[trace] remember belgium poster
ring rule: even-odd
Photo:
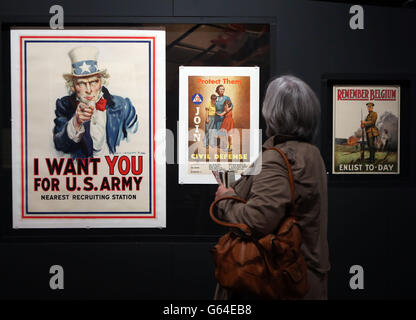
[[[391,85],[363,86],[350,86],[333,86],[333,174],[400,174],[400,86]]]

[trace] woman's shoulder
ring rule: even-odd
[[[300,152],[305,152],[303,151],[310,152],[319,152],[319,148],[315,145],[311,143],[307,142],[300,141],[294,140],[290,140],[292,141],[287,141],[286,144],[287,148],[291,149],[295,149],[299,151]]]
[[[278,148],[283,151],[286,156],[291,164],[298,163],[305,163],[308,161],[321,160],[321,154],[319,149],[314,145],[310,143],[299,141],[294,140],[290,140],[270,147],[274,147]],[[265,151],[263,153],[263,162],[275,162],[281,164],[285,163],[282,156],[278,155],[276,151],[265,147]]]
[[[297,158],[309,159],[311,160],[314,158],[321,158],[321,154],[319,148],[313,144],[311,143],[299,141],[288,141],[282,149],[287,151],[290,154],[288,155]]]
[[[324,162],[319,149],[314,145],[309,143],[297,141],[288,141],[281,144],[275,145],[284,152],[290,164],[296,181],[300,181],[304,179],[321,179],[318,177],[323,177],[326,171]],[[288,170],[286,164],[281,155],[272,150],[263,151],[263,167],[272,167],[281,172]]]

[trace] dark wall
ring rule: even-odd
[[[61,4],[65,11],[65,22],[88,23],[83,17],[95,17],[94,21],[113,19],[128,22],[152,23],[168,18],[175,23],[204,21],[200,17],[208,17],[226,22],[228,17],[262,18],[275,19],[277,34],[272,41],[276,46],[272,65],[276,74],[290,73],[302,77],[322,97],[322,74],[389,74],[409,81],[408,102],[406,115],[410,124],[416,119],[413,103],[416,99],[416,46],[413,38],[416,30],[416,10],[365,6],[365,29],[354,31],[349,28],[349,5],[312,1],[257,1],[239,0],[225,1],[163,0],[141,1],[45,1],[40,4],[32,1],[5,1],[0,4],[0,21],[38,22],[48,26],[50,5]],[[50,241],[33,236],[20,241],[6,238],[0,244],[0,297],[37,299],[50,298],[131,298],[135,299],[158,298],[211,299],[215,286],[209,249],[216,237],[200,237],[205,229],[202,225],[200,230],[194,230],[187,235],[173,235],[166,232],[166,237],[147,238],[142,241],[132,236],[123,240],[110,238],[99,239],[69,238]],[[375,183],[360,182],[344,184],[329,177],[329,228],[328,235],[332,268],[329,280],[329,297],[333,299],[346,298],[414,298],[416,260],[413,256],[413,227],[416,223],[416,205],[413,199],[416,194],[414,165],[415,161],[416,127],[409,125],[403,135],[408,138],[408,147],[403,160],[410,163],[410,168],[403,180],[380,180]],[[186,209],[196,211],[198,216],[208,216],[207,206],[212,199],[216,187],[208,186],[202,187],[206,194],[186,207],[190,192],[198,193],[191,186],[181,187],[176,186],[177,166],[167,165],[168,230],[170,221],[182,218]],[[65,272],[65,290],[52,291],[49,287],[49,267],[56,264],[63,265]],[[352,291],[349,287],[349,267],[359,264],[365,271],[365,289]],[[2,214],[11,215],[9,187],[2,185]],[[323,128],[319,143],[324,146],[329,138]],[[8,91],[2,86],[2,101],[8,101]],[[3,82],[9,75],[1,69]],[[324,121],[328,106],[323,102]],[[7,121],[3,110],[1,122]],[[204,223],[211,223],[207,217]],[[2,230],[9,228],[3,225]]]

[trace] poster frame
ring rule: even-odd
[[[206,66],[181,66],[179,72],[179,123],[178,144],[179,184],[218,184],[213,174],[190,174],[188,166],[190,166],[188,145],[189,141],[188,124],[188,112],[191,107],[189,104],[189,98],[193,93],[188,92],[189,84],[189,78],[198,76],[218,78],[221,77],[245,76],[250,78],[250,111],[249,116],[250,129],[249,154],[250,158],[246,166],[248,167],[260,154],[259,149],[261,145],[259,142],[259,108],[258,104],[260,100],[259,93],[260,68],[255,66],[253,67],[228,67],[214,66],[210,67]],[[238,179],[239,174],[235,175]]]
[[[10,28],[11,90],[12,146],[13,206],[13,229],[52,228],[166,228],[166,172],[163,148],[164,144],[158,137],[165,129],[165,32],[159,28],[154,30],[130,29],[110,29],[100,28],[96,29],[72,28],[64,30],[50,30],[42,28]],[[149,162],[143,168],[149,167],[147,171],[142,171],[149,176],[148,193],[149,204],[141,209],[136,209],[132,202],[129,208],[120,207],[120,213],[111,209],[107,209],[103,201],[100,208],[92,212],[88,209],[69,211],[65,209],[60,210],[58,204],[61,202],[55,201],[55,209],[43,212],[29,212],[28,199],[28,165],[27,152],[28,142],[27,124],[30,120],[27,115],[27,93],[32,88],[25,86],[30,73],[25,69],[31,67],[28,60],[26,68],[26,41],[43,43],[52,45],[60,41],[66,47],[73,46],[108,44],[110,48],[120,47],[124,44],[142,48],[147,55],[143,62],[149,66],[143,70],[148,70],[148,89],[144,89],[148,97],[148,101],[145,105],[149,112],[147,128],[149,139],[146,152]],[[127,153],[121,153],[117,158],[128,161]],[[139,114],[136,123],[142,122],[144,118]],[[72,195],[68,194],[65,201],[71,201]],[[51,157],[54,153],[47,153],[46,158]],[[99,190],[97,184],[93,190]],[[126,150],[133,150],[130,145]],[[126,53],[133,58],[134,54]],[[77,190],[84,190],[80,186]],[[110,155],[109,159],[116,158]],[[82,205],[87,206],[85,201]],[[98,185],[102,182],[97,181]]]
[[[376,187],[379,186],[403,184],[407,185],[413,183],[411,178],[414,174],[414,170],[411,166],[413,156],[409,147],[409,134],[403,134],[411,130],[409,118],[412,112],[410,109],[410,94],[412,82],[412,76],[400,74],[323,74],[321,77],[321,103],[322,107],[321,120],[322,125],[321,140],[322,151],[327,171],[329,185],[357,186],[357,183],[364,183],[367,185]],[[333,157],[333,150],[334,132],[333,128],[334,112],[333,87],[341,85],[364,86],[379,86],[396,85],[400,87],[400,106],[399,104],[400,124],[399,131],[400,139],[399,145],[400,155],[399,162],[400,172],[396,174],[367,174],[363,173],[351,174],[346,174],[332,173],[334,160]]]

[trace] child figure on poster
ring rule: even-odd
[[[224,112],[218,115],[224,117],[224,121],[223,119],[220,129],[220,133],[221,132],[226,136],[228,140],[228,144],[227,148],[230,153],[232,150],[232,136],[229,132],[234,129],[234,121],[232,115],[232,111],[233,107],[230,100],[226,100],[224,104]]]
[[[213,145],[213,142],[212,142],[215,137],[216,130],[215,126],[216,106],[217,96],[214,94],[211,95],[211,100],[208,106],[205,107],[206,112],[205,135],[204,144],[205,142],[205,147],[208,149],[209,145]]]
[[[388,131],[387,129],[383,129],[380,139],[379,147],[379,151],[383,152],[389,150],[389,143],[391,140],[391,135]]]

